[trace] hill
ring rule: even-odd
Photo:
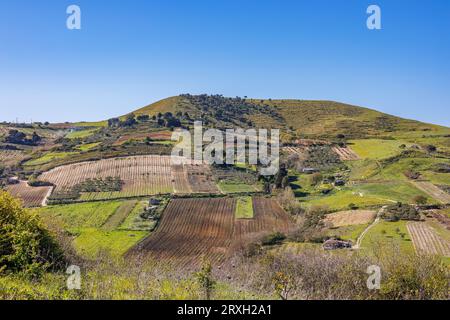
[[[193,120],[202,120],[205,124],[217,127],[235,127],[281,128],[286,135],[316,138],[333,138],[340,134],[350,138],[384,137],[385,138],[402,136],[406,133],[416,136],[429,135],[437,136],[450,134],[449,128],[401,118],[367,108],[331,101],[307,100],[285,100],[234,98],[230,98],[219,95],[192,95],[187,94],[164,99],[134,111],[134,115],[147,115],[152,116],[169,112],[175,115],[188,113]]]

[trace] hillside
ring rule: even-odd
[[[284,129],[284,133],[294,136],[321,138],[334,138],[338,133],[350,138],[385,137],[393,137],[411,133],[415,136],[426,135],[446,135],[450,133],[449,128],[401,118],[383,113],[370,109],[332,101],[304,100],[272,100],[237,98],[229,98],[218,95],[211,96],[203,95],[180,95],[159,101],[134,111],[135,115],[147,115],[152,116],[162,113],[170,112],[174,114],[187,112],[192,119],[202,120],[208,124],[210,123],[217,127],[240,126],[244,127],[277,128]]]

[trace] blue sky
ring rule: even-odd
[[[162,98],[183,93],[218,93],[227,96],[243,96],[264,98],[328,99],[360,105],[396,115],[450,126],[450,1],[409,1],[403,0],[387,1],[341,0],[295,1],[233,0],[185,1],[163,0],[159,1],[51,0],[0,0],[0,120],[55,121],[99,120],[123,114]],[[382,13],[382,30],[371,31],[366,28],[366,9],[371,4],[380,5]],[[66,29],[66,7],[72,4],[80,5],[82,13],[82,30]]]

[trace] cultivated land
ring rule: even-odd
[[[375,219],[376,213],[375,211],[365,210],[353,210],[349,211],[345,211],[328,214],[324,220],[329,223],[334,227],[339,227],[352,225],[365,224],[371,222]]]
[[[203,256],[216,263],[220,263],[226,256],[231,254],[230,250],[235,242],[247,237],[265,232],[286,231],[293,226],[291,219],[281,208],[277,203],[270,199],[257,197],[253,199],[253,218],[239,219],[235,217],[236,205],[236,199],[230,198],[202,199],[175,199],[171,201],[165,211],[161,222],[156,232],[141,242],[129,252],[129,255],[138,255],[144,252],[150,256],[152,260],[159,261],[167,260],[179,266],[190,266],[199,264]]]
[[[408,231],[412,238],[415,250],[419,253],[424,254],[440,255],[441,256],[450,257],[450,241],[443,239],[437,234],[432,227],[423,222],[408,222],[407,227]]]
[[[132,268],[133,258],[146,258],[152,267],[156,264],[163,265],[166,270],[181,270],[184,275],[197,268],[204,259],[211,261],[214,271],[239,257],[270,260],[266,254],[288,251],[294,254],[283,258],[291,259],[315,249],[310,258],[296,261],[294,265],[306,260],[317,270],[323,267],[314,265],[317,257],[327,253],[334,264],[333,257],[347,258],[350,249],[324,251],[321,244],[328,239],[333,238],[355,242],[364,233],[358,252],[368,257],[378,250],[397,259],[397,253],[448,256],[448,242],[450,238],[450,215],[448,208],[450,189],[450,128],[403,119],[365,108],[329,101],[253,99],[200,95],[181,95],[168,98],[119,117],[97,122],[49,124],[22,124],[0,123],[0,185],[30,207],[48,206],[34,209],[51,228],[62,229],[77,255],[84,259],[109,262],[124,259]],[[170,156],[174,142],[170,140],[172,133],[182,127],[192,131],[194,121],[203,121],[204,128],[279,128],[281,138],[281,164],[285,169],[273,177],[263,177],[258,174],[259,167],[242,163],[212,166],[184,161],[180,164],[171,164]],[[419,210],[420,221],[388,221],[380,218],[368,230],[381,206],[397,204]],[[193,283],[174,289],[170,281],[162,285],[170,292],[185,292]],[[36,185],[49,182],[53,187],[30,187],[26,181]],[[20,184],[10,184],[11,177],[19,177]],[[127,274],[119,280],[126,283]],[[282,271],[288,267],[281,264]]]
[[[208,166],[200,164],[192,164],[187,161],[181,165],[173,165],[169,156],[148,155],[131,157],[116,158],[80,163],[57,167],[40,175],[38,179],[49,182],[55,185],[54,193],[69,193],[77,186],[89,179],[114,177],[120,179],[123,183],[119,191],[81,192],[79,200],[85,201],[144,196],[149,195],[176,193],[185,194],[192,193],[215,193],[219,191],[210,177]]]
[[[9,192],[14,196],[22,200],[25,207],[39,207],[45,205],[46,200],[52,191],[52,187],[42,186],[44,187],[30,187],[26,181],[20,181],[19,183],[15,184],[8,185],[6,189]]]

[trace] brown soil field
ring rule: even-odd
[[[253,199],[254,211],[254,219],[235,219],[236,199],[231,198],[193,199],[174,199],[168,204],[158,228],[155,232],[129,251],[127,255],[142,255],[150,257],[155,261],[166,260],[173,265],[184,267],[198,265],[204,256],[214,264],[219,264],[232,253],[233,243],[247,236],[263,232],[280,231],[287,231],[294,225],[291,219],[274,200],[258,197]]]
[[[340,160],[356,160],[360,159],[359,157],[354,151],[347,147],[333,147],[332,150],[339,156]]]
[[[433,254],[450,257],[450,242],[444,239],[437,234],[435,230],[424,222],[409,222],[407,225],[408,232],[409,232],[413,241],[414,247],[417,253]]]
[[[0,150],[0,164],[4,165],[5,166],[12,166],[19,163],[20,161],[24,160],[27,156],[24,151],[16,150]]]
[[[308,149],[307,147],[283,147],[282,150],[283,151],[289,154],[297,154],[301,156],[305,155]]]
[[[21,183],[15,184],[7,185],[6,190],[12,195],[22,200],[25,207],[38,207],[44,204],[46,197],[50,194],[52,187],[31,187],[24,181],[19,182]]]
[[[325,223],[330,223],[332,227],[338,227],[351,225],[366,224],[371,222],[375,219],[376,211],[364,210],[351,210],[347,211],[342,211],[328,214],[324,220]]]

